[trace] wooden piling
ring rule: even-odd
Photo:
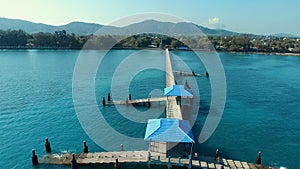
[[[129,96],[129,100],[132,100],[132,97],[130,93]]]
[[[124,147],[122,143],[120,146],[120,151],[124,151]]]
[[[171,162],[171,158],[172,157],[168,156],[167,168],[170,169],[172,166]]]
[[[219,157],[219,151],[220,150],[216,149],[216,154],[215,152],[214,160],[217,160]]]
[[[38,165],[38,158],[36,154],[35,155],[35,151],[36,150],[32,149],[32,164],[34,165]]]
[[[111,101],[111,97],[109,92],[108,94],[107,99],[109,101]]]
[[[103,96],[102,101],[103,106],[107,105],[106,104],[105,101],[105,96],[104,98]]]
[[[74,152],[72,155],[71,165],[71,169],[77,169],[77,163],[76,158]]]
[[[261,152],[259,150],[258,155],[256,159],[256,164],[261,164]]]
[[[148,98],[148,106],[150,109],[151,105],[150,98]]]
[[[191,154],[187,157],[189,157],[189,162],[188,169],[191,169],[192,167],[192,155]]]
[[[120,165],[118,161],[118,159],[116,159],[115,166],[114,164],[115,169],[120,169]]]
[[[148,169],[152,168],[151,167],[151,153],[152,152],[148,151],[147,161],[148,167]],[[151,141],[150,140],[150,142],[151,142]],[[150,146],[150,145],[149,144],[149,146]],[[150,148],[149,149],[150,151]]]
[[[128,98],[126,98],[126,106],[130,105],[129,104]]]
[[[51,146],[49,141],[47,137],[45,140],[45,147],[46,153],[51,153]]]
[[[88,147],[86,143],[86,141],[83,142],[84,144],[83,152],[85,153],[88,153]]]

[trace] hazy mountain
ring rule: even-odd
[[[2,30],[6,30],[10,29],[15,30],[21,29],[29,33],[44,32],[53,32],[56,28],[55,26],[39,23],[35,23],[28,21],[16,19],[0,18],[0,29]]]
[[[283,37],[293,37],[291,38],[296,37],[296,36],[292,34],[280,33],[276,33],[278,34],[273,34],[269,36]]]
[[[191,23],[183,22],[180,23],[162,22],[154,20],[148,20],[141,22],[122,27],[109,26],[105,26],[98,24],[92,23],[76,22],[72,22],[68,24],[64,25],[58,26],[49,25],[41,23],[36,23],[28,21],[16,19],[0,18],[0,29],[5,30],[11,29],[16,30],[21,29],[29,33],[46,32],[52,32],[61,30],[65,30],[69,33],[74,33],[80,35],[88,35],[94,33],[101,28],[101,34],[126,35],[134,34],[135,32],[139,32],[143,33],[148,32],[148,33],[159,32],[165,33],[175,32],[179,35],[194,35],[196,31],[195,28],[199,28],[204,34],[209,35],[237,35],[238,33],[225,30],[221,29],[211,29]]]
[[[154,33],[156,32],[169,34],[174,33],[176,33],[176,35],[195,35],[195,34],[199,35],[199,30],[201,30],[203,34],[210,35],[221,35],[225,36],[230,35],[237,35],[238,33],[220,29],[219,30],[215,29],[211,29],[197,25],[193,23],[183,22],[178,23],[166,22],[162,22],[154,20],[147,20],[141,22],[132,24],[127,26],[121,27],[104,26],[101,31],[101,34],[111,34],[126,35],[135,34],[136,32],[147,33]]]
[[[61,30],[65,30],[69,33],[73,33],[83,35],[91,34],[93,33],[102,27],[102,25],[92,23],[76,22],[72,22],[68,24],[64,25],[58,26],[49,25],[41,23],[36,23],[28,21],[16,19],[0,18],[0,29],[2,30],[6,30],[10,29],[15,30],[21,29],[29,33],[46,32],[53,32]]]

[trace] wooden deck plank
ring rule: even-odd
[[[247,162],[241,162],[244,168],[246,169],[250,169],[250,168]]]
[[[215,164],[216,168],[217,169],[222,169],[222,166],[224,165],[219,164]]]
[[[223,158],[221,161],[222,161],[224,165],[228,166],[229,165],[226,159]]]
[[[192,165],[195,166],[199,167],[200,165],[199,160],[192,160]]]
[[[200,161],[200,166],[204,168],[207,168],[208,166],[207,162],[203,161]]]
[[[233,160],[229,159],[230,160],[227,160],[229,166],[233,168],[236,168],[235,164]]]
[[[243,167],[240,161],[234,161],[236,167],[239,168],[243,168]]]
[[[209,169],[216,169],[216,167],[214,163],[209,163],[208,166]]]
[[[264,169],[264,166],[257,164],[255,165],[257,169]]]
[[[256,165],[252,163],[248,163],[248,165],[250,168],[251,169],[257,169]]]

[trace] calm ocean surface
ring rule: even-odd
[[[202,155],[213,156],[216,149],[218,148],[222,157],[243,161],[254,162],[258,151],[262,151],[262,164],[279,167],[283,166],[292,169],[300,168],[300,57],[247,54],[239,54],[219,53],[224,68],[227,82],[227,97],[226,106],[221,121],[212,137],[203,144],[194,147]],[[73,152],[82,152],[82,141],[86,139],[90,152],[104,150],[94,143],[83,130],[77,118],[72,99],[72,82],[74,66],[80,51],[66,50],[0,50],[0,139],[1,143],[0,150],[0,168],[31,168],[66,169],[70,166],[40,165],[32,168],[31,161],[31,149],[35,148],[40,158],[44,153],[44,137],[49,137],[54,153]],[[123,119],[116,109],[112,106],[103,108],[101,104],[102,96],[106,96],[110,88],[111,77],[121,61],[129,55],[138,51],[126,50],[116,50],[110,52],[104,59],[99,68],[95,82],[95,95],[105,119],[110,122],[114,129],[130,137],[143,138],[145,124]],[[139,72],[130,83],[130,90],[135,98],[147,97],[153,89],[163,89],[165,85],[165,75],[162,71],[152,69]],[[199,113],[193,129],[196,137],[201,130],[210,106],[210,86],[209,79],[202,77],[196,78],[199,88],[201,99]],[[192,52],[178,52],[171,52],[179,57],[197,73],[205,73],[205,68],[199,62]],[[139,51],[137,54],[160,64],[164,63],[164,56],[161,51],[150,50],[146,51]],[[88,51],[93,58],[104,51]],[[175,59],[172,63],[174,69],[180,69]],[[183,77],[177,77],[179,82],[184,82]],[[82,168],[96,168],[96,166],[87,166]],[[89,105],[82,105],[88,109]],[[147,108],[138,108],[143,111]]]

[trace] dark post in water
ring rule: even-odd
[[[118,159],[116,159],[116,162],[114,167],[116,168],[114,169],[120,169],[120,165],[118,161]]]
[[[102,103],[104,107],[105,105],[105,98],[103,96]]]
[[[129,100],[132,100],[132,97],[130,93],[129,96]]]
[[[33,165],[37,165],[38,163],[38,158],[36,154],[35,155],[35,151],[36,150],[32,149],[32,163]]]
[[[47,153],[51,153],[51,146],[49,141],[48,138],[46,138],[45,143],[46,154]]]
[[[86,143],[86,141],[83,142],[84,144],[83,152],[85,153],[88,153],[88,147]]]
[[[149,150],[148,153],[148,160],[147,161],[148,165],[148,169],[150,169],[151,165],[150,167],[151,163],[151,154]],[[150,142],[151,142],[151,141],[150,140]],[[149,145],[150,147],[150,144]],[[150,148],[149,149],[150,151]]]
[[[167,168],[170,169],[172,166],[171,162],[171,158],[172,157],[168,156]]]
[[[124,147],[122,143],[120,146],[120,151],[124,151]]]
[[[150,97],[149,99],[148,97],[148,107],[151,107]]]
[[[110,101],[111,101],[111,97],[109,92],[108,95],[108,96],[107,100]]]
[[[214,160],[217,160],[219,157],[219,150],[217,148],[216,151],[215,155]]]
[[[206,70],[206,77],[209,77],[209,74]]]
[[[256,159],[256,164],[261,164],[261,152],[259,150],[258,155]]]
[[[71,165],[71,169],[77,169],[77,163],[74,152],[72,155]]]

